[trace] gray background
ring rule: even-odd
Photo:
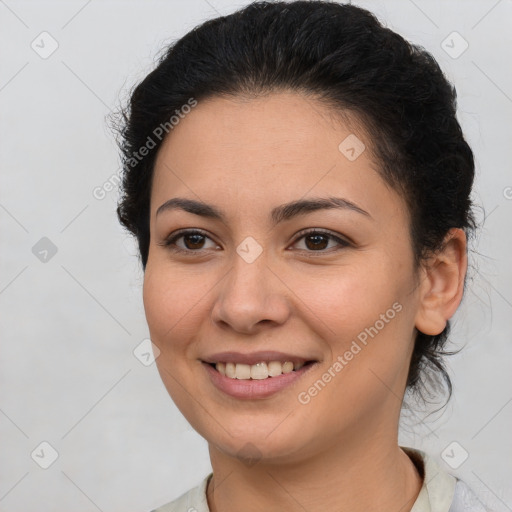
[[[150,71],[159,48],[207,19],[249,3],[220,0],[27,2],[0,0],[0,145],[1,313],[0,424],[0,511],[145,511],[172,499],[200,481],[210,469],[206,442],[192,430],[167,395],[154,364],[145,366],[132,352],[148,335],[142,303],[142,275],[131,238],[118,225],[115,213],[117,189],[106,191],[104,199],[95,199],[93,190],[115,180],[120,166],[116,147],[104,117],[125,98],[128,88]],[[512,110],[511,38],[512,1],[385,0],[353,2],[371,10],[391,28],[433,53],[458,91],[459,119],[475,154],[478,177],[475,198],[483,207],[478,216],[485,224],[472,248],[472,269],[466,297],[455,318],[452,347],[466,346],[462,353],[450,359],[449,366],[455,385],[454,397],[442,415],[417,411],[404,420],[400,443],[428,451],[450,471],[442,456],[446,450],[460,460],[466,450],[469,458],[452,472],[463,478],[484,497],[495,497],[501,510],[512,510],[512,448],[509,434],[512,416],[511,356],[512,272],[510,267],[512,190],[510,123]],[[39,52],[50,51],[52,42],[42,31],[49,32],[59,48],[45,59],[31,47],[33,41]],[[51,462],[52,449],[39,443],[47,441],[59,456],[46,470],[39,466]],[[452,32],[457,31],[470,46],[459,56],[465,42]]]

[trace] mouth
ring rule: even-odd
[[[207,363],[221,375],[231,379],[244,380],[261,380],[273,378],[293,372],[296,372],[317,362],[313,360],[307,361],[286,361],[282,362],[277,360],[261,361],[254,364],[250,364],[230,362]]]
[[[320,361],[273,351],[267,351],[248,354],[225,352],[200,360],[208,375],[212,384],[220,391],[237,399],[261,399],[268,398],[290,386],[318,365]]]

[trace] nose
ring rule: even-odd
[[[218,293],[212,311],[212,320],[223,329],[230,328],[239,333],[250,334],[255,334],[268,327],[282,325],[290,315],[290,303],[288,293],[288,289],[275,270],[269,267],[264,252],[254,261],[249,263],[237,255],[235,256],[233,267],[219,284],[217,289]]]

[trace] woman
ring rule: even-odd
[[[399,416],[406,388],[420,394],[429,381],[452,388],[442,362],[450,321],[462,298],[467,267],[467,237],[475,227],[470,196],[474,175],[473,155],[456,120],[456,93],[431,55],[380,24],[370,12],[351,5],[300,1],[251,4],[238,12],[203,23],[170,47],[155,69],[135,88],[125,115],[121,143],[124,160],[123,194],[118,209],[119,221],[137,237],[144,274],[143,301],[158,368],[168,392],[188,421],[208,442],[213,472],[197,487],[156,511],[228,512],[289,510],[454,512],[485,510],[467,486],[439,466],[425,452],[397,445]]]

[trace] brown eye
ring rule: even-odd
[[[180,252],[200,252],[201,250],[208,249],[205,245],[209,239],[213,244],[210,248],[219,247],[214,241],[203,232],[198,230],[186,230],[175,233],[159,244],[160,245],[167,247],[172,250]],[[183,240],[181,244],[176,242]]]
[[[179,238],[183,238],[184,242],[185,245],[187,249],[201,249],[204,243],[204,239],[205,239],[204,235],[200,234],[189,234],[187,235],[183,235]]]
[[[349,242],[329,232],[314,230],[306,232],[302,232],[302,236],[299,237],[294,244],[295,246],[300,240],[304,240],[305,249],[300,249],[309,252],[331,252],[326,250],[337,246],[341,248],[349,246]],[[329,242],[335,243],[329,247]]]
[[[329,241],[327,236],[322,234],[314,234],[312,235],[308,235],[304,237],[306,245],[309,249],[325,249],[327,246]]]

